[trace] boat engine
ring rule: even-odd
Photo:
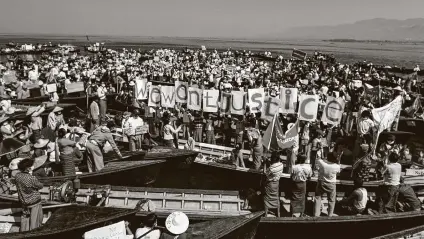
[[[76,193],[77,189],[74,189],[74,183],[71,181],[66,181],[66,182],[56,187],[54,186],[50,186],[49,191],[49,200],[54,201],[64,202],[67,203],[76,202]]]

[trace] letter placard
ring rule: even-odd
[[[203,111],[206,112],[218,112],[218,106],[219,90],[204,90],[203,93]]]
[[[261,118],[270,122],[272,122],[274,115],[279,112],[277,112],[279,107],[280,101],[278,98],[274,97],[265,96],[264,105],[264,106],[262,109],[262,111]]]
[[[319,98],[318,100],[318,95],[300,95],[299,114],[299,118],[300,120],[309,121],[315,121],[317,117]]]
[[[191,87],[189,87],[188,94],[188,109],[200,111],[202,108],[202,89]]]
[[[231,109],[231,114],[242,115],[244,115],[245,112],[246,102],[245,96],[245,92],[237,91],[232,91],[231,94],[232,94]]]
[[[164,107],[173,108],[175,105],[175,87],[173,86],[162,86],[161,89],[162,96],[161,97],[161,103],[162,107]]]
[[[150,106],[155,107],[160,106],[161,97],[161,93],[160,88],[159,86],[154,86],[152,85],[149,90],[149,95],[148,106]]]
[[[321,120],[326,123],[334,125],[338,125],[340,122],[344,111],[345,103],[343,99],[341,98],[337,98],[329,96],[327,96],[327,101],[325,106],[323,112]]]
[[[263,88],[259,88],[255,89],[248,89],[248,100],[249,104],[250,112],[254,113],[261,112],[264,105],[264,99],[265,95],[264,90]]]
[[[149,87],[151,86],[151,82],[147,82],[147,80],[145,79],[140,79],[142,80],[137,80],[135,81],[136,97],[139,100],[143,100],[148,98]]]
[[[187,103],[187,97],[188,87],[188,83],[186,82],[177,81],[175,82],[176,98],[176,102],[181,103]]]
[[[296,107],[298,99],[298,89],[296,88],[284,88],[280,89],[280,112],[286,114],[291,114],[296,113]]]

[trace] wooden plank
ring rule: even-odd
[[[84,82],[75,82],[73,83],[67,84],[65,85],[67,93],[83,92],[84,90]]]

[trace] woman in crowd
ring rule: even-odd
[[[58,130],[58,135],[57,144],[59,155],[60,163],[62,167],[62,174],[65,176],[71,176],[76,174],[75,167],[75,162],[81,161],[82,157],[80,150],[76,147],[76,143],[65,137],[67,133],[65,129],[62,128]]]
[[[280,152],[272,152],[271,156],[270,165],[266,170],[265,174],[266,176],[264,187],[264,201],[265,217],[271,211],[276,212],[276,215],[279,215],[280,204],[279,187],[279,180],[282,175],[284,166],[280,161]]]
[[[165,114],[163,120],[164,125],[163,130],[163,137],[165,146],[175,148],[174,139],[174,134],[176,134],[181,130],[181,126],[177,127],[179,128],[174,129],[174,127],[172,127],[170,123],[171,123],[170,119],[169,114]]]

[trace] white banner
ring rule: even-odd
[[[264,88],[258,88],[256,89],[248,89],[248,100],[249,104],[250,112],[254,113],[261,112],[264,105],[264,96],[265,98]]]
[[[390,128],[392,124],[398,117],[398,115],[401,109],[402,103],[402,98],[403,97],[399,96],[397,98],[388,104],[382,107],[378,108],[372,109],[372,113],[374,121],[378,127],[378,131],[379,133],[386,129]]]
[[[148,106],[150,106],[155,107],[160,106],[161,96],[161,91],[159,86],[151,86],[149,89],[149,95]]]
[[[176,102],[181,103],[187,103],[188,84],[189,83],[185,82],[177,81],[175,82],[176,98]]]
[[[245,92],[237,91],[232,91],[231,94],[232,94],[231,113],[232,114],[240,115],[244,115],[246,106]]]
[[[188,94],[188,109],[200,111],[202,108],[202,89],[191,87],[189,87]]]
[[[292,114],[296,113],[296,108],[298,100],[298,89],[296,88],[282,88],[280,91],[280,112],[286,114]]]
[[[336,125],[340,124],[344,110],[345,105],[345,101],[341,98],[337,98],[329,96],[327,96],[327,99],[326,104],[323,111],[321,120],[329,124]]]
[[[126,237],[126,232],[125,223],[124,221],[120,221],[120,222],[103,227],[99,228],[86,232],[85,231],[84,238],[87,239],[125,239]]]
[[[274,116],[277,112],[279,107],[280,101],[278,98],[274,97],[265,96],[264,105],[264,106],[262,109],[261,118],[270,122],[272,121]]]
[[[299,118],[300,120],[309,121],[315,121],[317,117],[317,116],[319,101],[318,95],[300,95],[300,97],[299,102],[300,100],[299,109]]]
[[[161,103],[162,107],[173,108],[175,105],[175,87],[173,86],[162,86],[161,89],[161,94],[162,92],[161,99]]]
[[[218,104],[219,94],[219,90],[204,90],[203,93],[203,111],[206,112],[218,112]]]
[[[142,79],[140,80],[136,80],[135,83],[136,96],[137,100],[143,100],[148,98],[149,87],[151,86],[151,82],[147,82],[147,80],[146,79]]]

